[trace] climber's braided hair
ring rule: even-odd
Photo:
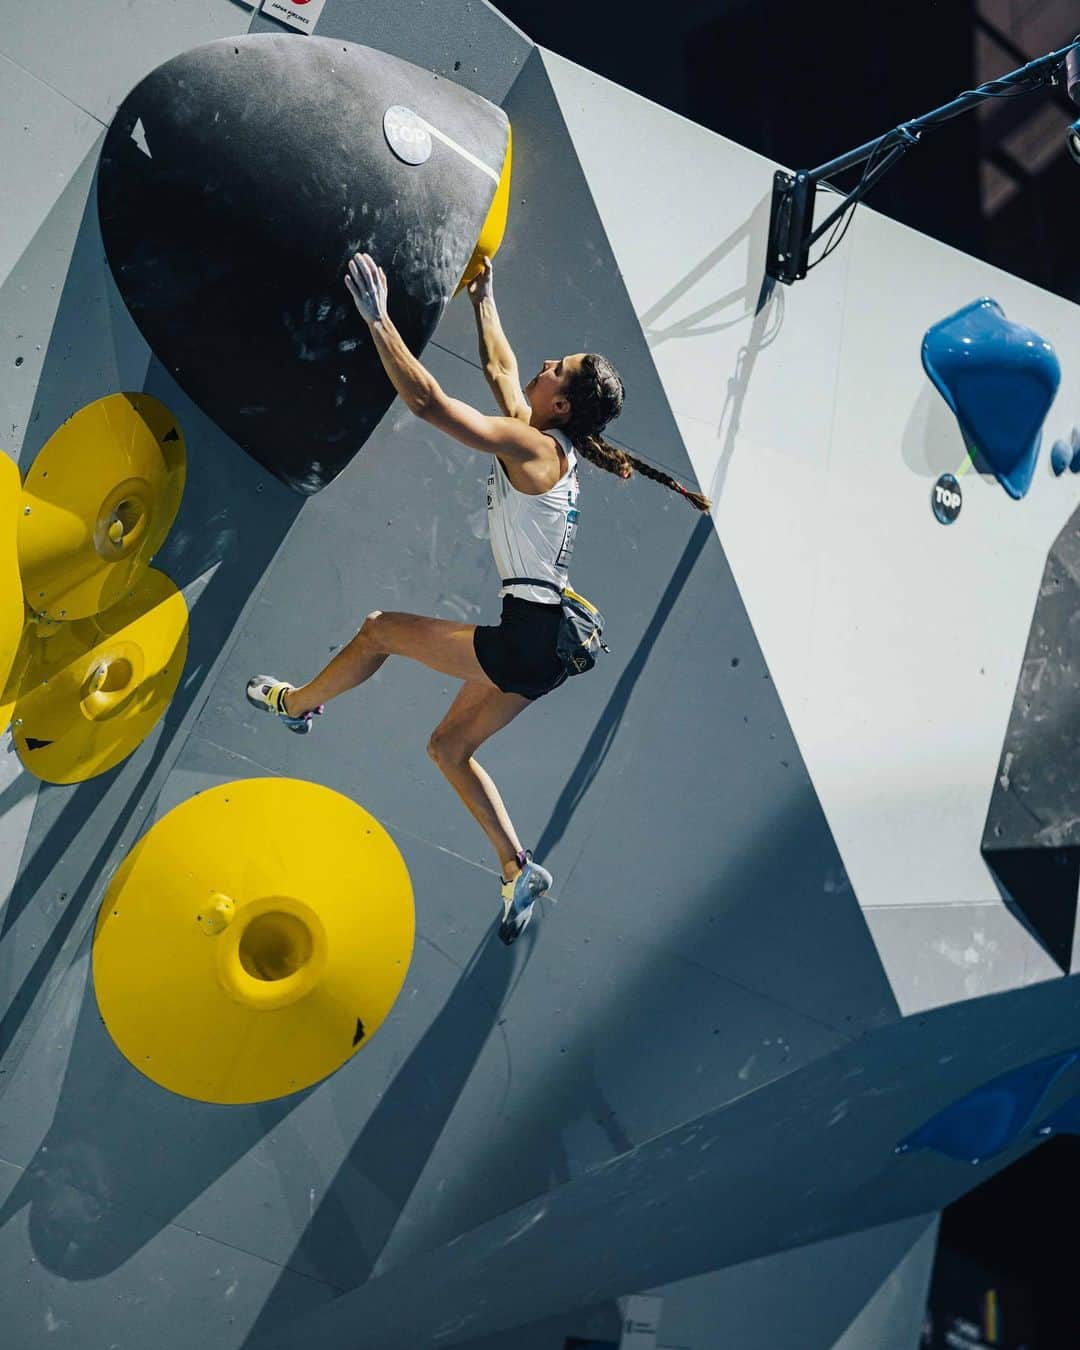
[[[600,434],[609,421],[618,416],[624,401],[624,386],[616,370],[604,356],[588,354],[582,358],[578,372],[571,375],[566,386],[566,395],[571,405],[570,417],[561,428],[579,454],[593,464],[626,479],[636,470],[646,477],[681,494],[699,511],[707,511],[710,506],[708,499],[689,490],[671,476],[604,440]]]

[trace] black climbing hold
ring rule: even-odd
[[[41,748],[45,748],[53,744],[52,741],[36,739],[28,736],[26,739],[26,746],[28,750],[35,750]]]
[[[106,255],[123,299],[154,353],[202,410],[248,453],[298,493],[308,496],[330,483],[363,445],[396,395],[344,283],[347,262],[356,251],[369,251],[389,275],[391,318],[414,354],[422,351],[466,269],[495,194],[508,146],[508,121],[501,109],[470,91],[389,54],[322,38],[258,34],[214,41],[172,58],[145,77],[120,105],[104,142],[98,181],[98,208]],[[399,104],[440,132],[428,161],[415,167],[396,158],[383,133],[384,114]]]
[[[361,1018],[357,1018],[356,1029],[352,1043],[355,1047],[364,1038],[365,1032]]]
[[[1066,974],[1070,968],[1077,918],[1077,890],[1080,877],[1080,742],[1067,732],[1080,692],[1080,637],[1075,620],[1080,599],[1076,530],[1080,517],[1079,509],[1051,546],[1035,600],[1033,616],[988,809],[981,850],[1008,907]]]
[[[173,427],[163,438],[163,442],[173,442],[179,440],[178,432],[176,427]]]

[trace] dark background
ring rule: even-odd
[[[1076,1292],[1078,1242],[1073,1221],[1080,1199],[1080,1140],[1062,1136],[1043,1144],[943,1212],[923,1344],[929,1350],[947,1350],[949,1332],[957,1318],[982,1324],[985,1292],[995,1289],[1000,1309],[999,1337],[994,1350],[1075,1350],[1080,1344],[1080,1306]]]
[[[578,6],[541,0],[495,0],[496,7],[537,43],[792,169],[813,167],[1066,43],[1080,30],[1080,5],[1074,0],[835,0],[823,7],[796,0],[689,0],[663,6],[664,23],[649,19],[648,7],[598,0]],[[1080,301],[1080,170],[1065,150],[1064,129],[1080,112],[1060,89],[990,102],[932,131],[868,195],[872,208],[1063,296]],[[998,1350],[1076,1350],[1080,1345],[1080,1317],[1074,1292],[1077,1240],[1069,1220],[1080,1208],[1080,1141],[1060,1138],[1042,1146],[944,1212],[929,1302],[924,1346],[945,1347],[958,1320],[983,1326],[987,1291],[994,1289],[1000,1311]]]
[[[790,168],[813,168],[895,126],[950,101],[958,94],[1063,46],[1080,30],[1080,4],[1073,0],[832,0],[825,7],[798,0],[686,0],[654,9],[603,0],[577,5],[538,0],[495,0],[496,7],[537,43]],[[925,134],[921,143],[884,177],[866,199],[873,208],[1061,295],[1080,301],[1080,170],[1065,150],[1064,128],[1079,114],[1061,88],[991,102]]]

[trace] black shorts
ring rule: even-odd
[[[560,603],[544,604],[505,595],[502,604],[501,623],[496,626],[476,626],[473,640],[475,654],[486,675],[501,691],[518,693],[530,699],[538,698],[554,689],[567,678],[565,669],[556,653],[556,642],[562,614]]]

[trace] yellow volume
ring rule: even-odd
[[[149,568],[133,592],[103,614],[66,623],[41,619],[26,625],[25,650],[13,712],[13,740],[21,762],[33,774],[46,782],[71,784],[106,772],[135,750],[163,714],[179,684],[188,650],[188,610],[183,595],[165,574]]]
[[[100,1012],[118,1048],[135,1067],[161,1086],[191,1099],[234,1104],[262,1101],[304,1089],[336,1070],[372,1037],[389,1012],[403,984],[411,956],[415,924],[411,883],[404,861],[385,828],[355,802],[319,784],[273,777],[234,781],[204,791],[171,810],[146,833],[118,869],[105,895],[95,930],[92,967]]]
[[[26,473],[18,537],[19,562],[27,603],[33,612],[66,622],[102,612],[127,594],[137,583],[173,523],[182,495],[186,469],[184,440],[175,419],[167,407],[149,395],[120,393],[101,398],[77,411],[50,438]]]

